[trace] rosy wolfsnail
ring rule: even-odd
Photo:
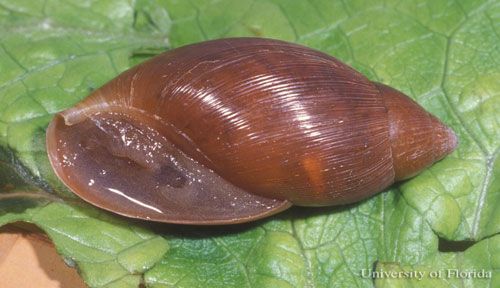
[[[275,40],[254,38],[233,38],[203,42],[168,51],[122,73],[73,107],[56,114],[47,131],[47,146],[50,162],[59,178],[76,194],[91,204],[125,216],[163,222],[190,224],[228,224],[246,222],[277,213],[293,205],[310,206],[341,205],[361,200],[383,190],[396,181],[411,177],[454,150],[457,140],[454,132],[402,93],[385,85],[372,82],[355,70],[326,54],[298,45]]]

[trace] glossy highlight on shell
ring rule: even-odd
[[[302,46],[276,40],[255,38],[231,38],[203,42],[168,51],[122,73],[73,107],[55,115],[47,130],[47,147],[50,161],[58,177],[76,194],[93,205],[125,216],[162,222],[205,225],[240,223],[258,219],[283,211],[292,205],[311,206],[341,205],[356,202],[383,190],[396,181],[411,177],[453,151],[457,143],[455,133],[399,91],[379,83],[372,82],[358,72],[331,56]]]

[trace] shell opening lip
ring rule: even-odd
[[[71,126],[80,122],[87,118],[91,115],[99,112],[100,111],[105,111],[118,110],[121,108],[117,106],[114,110],[112,105],[110,105],[105,102],[93,105],[79,105],[60,112],[56,114],[64,119],[64,125]]]
[[[49,161],[59,179],[63,179],[61,174],[60,167],[60,163],[55,159],[58,159],[57,150],[57,145],[56,128],[57,122],[62,121],[66,122],[64,116],[59,113],[57,113],[51,121],[48,126],[46,130],[46,146],[47,152],[49,156]]]

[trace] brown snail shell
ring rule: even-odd
[[[163,222],[191,224],[231,224],[259,219],[286,209],[292,205],[319,206],[347,204],[369,197],[395,182],[412,176],[453,151],[457,142],[455,133],[401,92],[379,83],[372,82],[355,70],[326,54],[298,45],[275,40],[254,38],[231,38],[204,42],[168,51],[119,75],[72,108],[56,114],[47,131],[47,147],[50,161],[57,175],[73,192],[92,204],[125,216]]]

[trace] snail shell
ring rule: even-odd
[[[396,181],[411,177],[451,152],[457,144],[455,133],[401,92],[379,83],[371,82],[361,74],[333,57],[305,47],[276,40],[253,38],[234,38],[210,41],[183,47],[166,52],[119,75],[72,108],[56,114],[47,131],[47,148],[50,161],[58,177],[76,194],[92,204],[125,216],[163,222],[193,224],[225,224],[246,222],[274,214],[294,205],[311,206],[341,205],[364,199],[386,188]]]

